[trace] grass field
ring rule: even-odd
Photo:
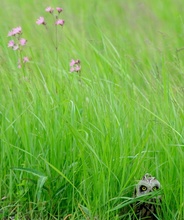
[[[184,4],[182,0],[149,1],[143,0],[132,0],[128,1],[116,0],[88,0],[46,1],[4,0],[1,2],[0,43],[0,163],[0,219],[80,219],[96,219],[100,220],[117,219],[130,219],[133,189],[138,180],[146,173],[150,173],[161,182],[163,220],[184,220],[184,70],[184,17],[183,10]],[[22,30],[22,37],[27,40],[26,46],[22,46],[22,50],[14,50],[8,47],[8,41],[17,37],[6,37],[11,29],[20,26]],[[47,6],[56,7],[63,7],[63,12],[58,16],[65,21],[64,26],[54,25],[53,15],[45,11]],[[81,61],[81,72],[70,72],[70,63],[72,59]],[[44,17],[47,25],[37,25],[36,21],[40,16]],[[18,68],[18,62],[22,62],[23,57],[28,57],[29,61]]]

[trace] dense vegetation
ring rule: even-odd
[[[18,219],[102,219],[100,220],[127,218],[132,211],[130,204],[135,201],[131,199],[134,186],[145,173],[150,173],[162,183],[162,201],[163,219],[171,220],[175,219],[180,220],[184,219],[184,92],[184,67],[183,63],[184,55],[184,26],[183,1],[179,0],[152,1],[140,0],[121,1],[123,0],[105,1],[92,0],[42,1],[9,0],[1,2],[0,55],[0,166],[0,219],[7,219],[13,218]],[[26,45],[22,45],[22,49],[13,50],[7,45],[11,37],[6,37],[11,29],[21,26],[21,36],[27,40]],[[63,26],[54,25],[53,15],[45,10],[49,6],[54,7],[62,7],[61,18],[65,21]],[[72,59],[80,61],[81,70],[70,72],[70,63]],[[47,25],[37,25],[36,21],[40,16],[44,17]],[[18,68],[19,63],[25,56],[30,60]]]

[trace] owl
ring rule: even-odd
[[[133,208],[134,208],[134,217],[131,219],[135,220],[137,219],[146,220],[155,220],[159,219],[157,216],[158,212],[160,209],[160,204],[161,200],[160,196],[156,196],[156,197],[149,199],[146,201],[137,201]],[[149,174],[145,174],[142,179],[142,180],[139,181],[135,188],[134,194],[134,198],[136,198],[152,192],[156,190],[159,190],[161,186],[159,181],[154,177]]]

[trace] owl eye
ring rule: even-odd
[[[147,187],[145,186],[141,186],[140,190],[141,188],[141,191],[146,191],[147,189]]]
[[[159,189],[158,186],[155,186],[151,189],[154,191]]]

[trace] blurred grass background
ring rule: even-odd
[[[0,44],[1,82],[0,93],[1,97],[0,110],[0,153],[1,157],[0,188],[0,214],[2,219],[7,219],[12,216],[19,219],[130,219],[129,215],[131,211],[128,198],[132,196],[134,186],[143,175],[148,172],[157,177],[162,184],[163,196],[163,219],[173,219],[182,220],[184,216],[183,208],[184,202],[184,168],[183,137],[184,133],[183,122],[184,118],[183,85],[184,74],[183,59],[183,38],[184,34],[183,13],[184,3],[180,0],[151,1],[141,0],[119,1],[96,1],[69,0],[65,2],[59,1],[40,1],[9,0],[1,2]],[[24,69],[17,69],[18,52],[6,47],[10,39],[6,36],[12,28],[20,25],[23,30],[23,37],[28,40],[27,45],[22,53],[31,59]],[[59,46],[57,54],[54,46],[55,38],[55,29],[52,25],[53,21],[51,15],[44,11],[47,6],[64,8],[60,18],[65,19],[65,26],[58,31]],[[69,66],[71,59],[80,59],[82,67],[81,76],[76,73],[70,73]],[[48,31],[42,26],[36,25],[36,21],[40,16],[44,16],[48,26]]]

